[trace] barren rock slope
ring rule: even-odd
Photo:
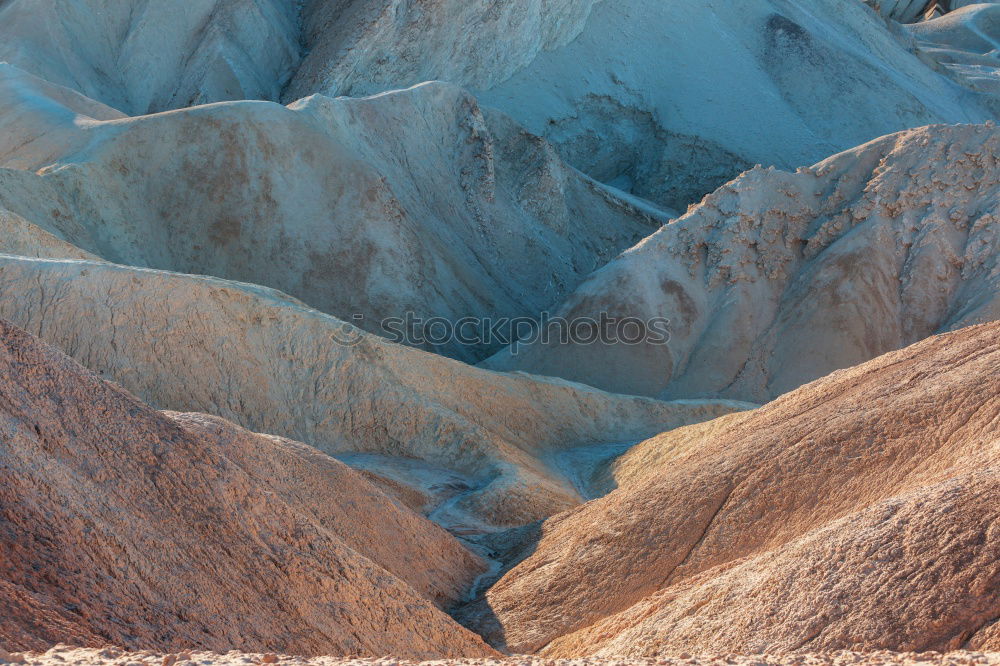
[[[983,4],[995,4],[998,0],[863,0],[883,16],[898,22],[916,25],[924,21],[928,21],[972,5]]]
[[[670,432],[625,454],[647,460],[645,474],[621,477],[623,485],[610,495],[547,521],[530,554],[462,615],[492,640],[517,652],[541,650],[548,656],[647,656],[716,650],[740,653],[846,649],[944,650],[961,648],[998,649],[995,624],[1000,614],[1000,352],[1000,322],[941,335],[807,385],[758,410],[732,418],[686,446],[675,447]],[[648,454],[662,447],[675,451],[657,458]]]
[[[781,0],[717,0],[713,2],[664,2],[660,0],[532,0],[515,4],[473,0],[312,1],[303,17],[308,54],[285,93],[286,102],[311,93],[362,95],[433,79],[446,80],[472,89],[484,105],[498,108],[555,144],[570,163],[600,180],[679,209],[756,163],[789,168],[811,163],[884,134],[934,122],[981,122],[993,116],[972,91],[955,83],[913,53],[909,41],[858,0],[813,0],[806,4]]]
[[[502,114],[481,109],[473,97],[453,86],[433,83],[368,99],[309,98],[286,108],[272,103],[234,102],[134,118],[117,117],[95,103],[0,64],[0,163],[24,172],[0,171],[0,205],[89,252],[119,263],[247,281],[283,290],[319,309],[382,334],[381,320],[411,313],[418,318],[532,317],[559,302],[591,272],[660,226],[668,218],[647,206],[637,206],[564,164],[546,142],[530,134]],[[498,349],[497,343],[412,343],[467,360],[479,360]]]
[[[938,0],[863,0],[883,17],[903,23],[912,23],[920,20],[936,9],[939,4]],[[948,4],[948,0],[944,0],[944,4]]]
[[[445,599],[470,582],[482,566],[446,533],[388,498],[343,465],[292,443],[253,435],[220,421],[189,417],[174,421],[90,373],[55,349],[0,320],[0,560],[0,641],[7,649],[41,648],[64,641],[166,649],[194,646],[220,650],[242,645],[248,649],[378,655],[390,653],[416,657],[486,655],[491,652],[477,637],[460,629],[422,593]],[[398,535],[392,551],[377,541],[386,528]],[[423,589],[419,591],[389,571],[394,569]],[[288,476],[309,468],[302,483]]]
[[[721,396],[763,402],[837,369],[851,366],[936,333],[1000,318],[1000,163],[1000,132],[992,125],[923,128],[886,137],[793,173],[757,169],[742,175],[593,275],[558,311],[566,317],[598,317],[601,312],[642,318],[663,317],[671,319],[670,344],[522,346],[516,358],[505,352],[489,360],[486,366],[560,376],[617,392],[670,397]]]
[[[478,525],[516,525],[536,520],[579,503],[582,499],[566,470],[549,460],[551,455],[590,445],[637,441],[669,428],[704,421],[746,406],[724,401],[668,403],[642,398],[618,396],[557,380],[494,373],[380,340],[272,290],[249,285],[92,262],[36,260],[0,255],[0,314],[64,350],[86,366],[114,380],[156,407],[216,414],[255,431],[273,433],[308,443],[332,454],[362,453],[413,459],[457,474],[461,482],[449,499],[442,522]],[[419,489],[420,479],[409,479]]]
[[[812,162],[883,134],[933,122],[981,122],[990,117],[997,90],[973,90],[915,53],[903,30],[891,26],[859,0],[814,0],[806,5],[785,0],[733,0],[669,3],[658,0],[522,0],[516,3],[481,0],[191,0],[182,5],[144,0],[7,0],[0,9],[0,58],[53,83],[68,86],[128,114],[139,114],[233,99],[266,99],[290,102],[316,93],[359,96],[440,79],[474,91],[485,105],[500,109],[555,144],[570,163],[596,178],[678,209],[755,163],[791,167]],[[889,15],[909,19],[914,3],[882,3]]]
[[[416,666],[598,666],[1000,666],[1000,622],[1000,128],[1000,0],[0,0],[0,666]],[[504,339],[554,315],[553,342]]]
[[[934,19],[908,26],[924,55],[934,59],[956,80],[972,89],[982,91],[994,97],[1000,92],[1000,60],[996,58],[1000,44],[1000,3],[994,2],[985,3],[964,2],[963,6]]]

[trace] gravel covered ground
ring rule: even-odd
[[[502,660],[492,659],[441,660],[422,662],[427,665],[450,666],[709,666],[833,666],[869,664],[883,666],[903,665],[950,666],[1000,665],[1000,653],[966,652],[936,653],[904,653],[886,652],[864,653],[839,651],[835,652],[786,655],[687,655],[653,660],[588,658],[557,660],[532,657],[514,657]],[[239,666],[269,664],[332,666],[414,666],[418,663],[388,658],[376,659],[356,659],[340,657],[305,657],[232,651],[224,654],[198,651],[168,654],[151,651],[128,652],[112,648],[76,648],[59,645],[44,653],[9,653],[0,649],[0,663],[25,664],[29,666],[51,666],[73,664],[100,666]]]

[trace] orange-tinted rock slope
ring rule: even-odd
[[[0,643],[8,649],[44,648],[55,642],[227,650],[233,647],[301,652],[429,657],[488,655],[492,651],[476,636],[460,628],[425,595],[447,602],[483,570],[481,564],[444,531],[387,497],[343,465],[296,443],[251,434],[217,419],[187,415],[176,419],[154,410],[23,331],[0,320]]]
[[[721,427],[694,426],[638,445],[608,472],[621,486],[604,498],[546,521],[536,549],[463,614],[470,624],[517,653],[541,650],[546,656],[676,654],[682,652],[777,652],[849,649],[945,650],[963,646],[999,649],[994,623],[1000,615],[1000,328],[996,322],[941,335],[807,385],[754,412],[728,417]],[[635,460],[646,460],[646,470],[636,470]]]

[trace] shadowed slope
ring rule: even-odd
[[[178,3],[149,0],[8,0],[0,4],[0,61],[7,61],[53,83],[66,86],[127,113],[139,114],[218,101],[241,99],[275,99],[299,62],[297,3],[280,0],[188,0]]]
[[[286,101],[314,93],[357,96],[439,78],[471,89],[485,106],[498,108],[554,144],[568,162],[594,177],[678,210],[756,163],[794,168],[885,134],[935,122],[983,122],[993,116],[982,96],[955,84],[913,52],[910,44],[858,0],[813,0],[807,4],[782,0],[717,0],[711,3],[652,0],[524,0],[516,4],[482,0],[316,0],[304,16],[305,39],[311,49],[285,93]]]
[[[659,0],[522,0],[516,4],[479,0],[190,0],[182,5],[144,0],[9,0],[0,7],[0,59],[133,115],[233,99],[295,100],[314,94],[361,96],[440,79],[475,92],[484,105],[499,109],[556,145],[565,160],[592,176],[672,208],[681,208],[756,162],[788,167],[810,162],[883,134],[934,122],[981,122],[991,117],[997,90],[973,91],[950,80],[946,72],[922,59],[902,33],[857,0],[814,0],[807,5],[783,0],[722,0],[715,2],[666,3]]]
[[[1000,44],[1000,3],[972,3],[965,1],[962,7],[931,20],[912,25],[907,27],[914,37],[923,55],[940,63],[942,69],[958,81],[971,89],[984,92],[996,98],[1000,91],[1000,62],[996,57]]]

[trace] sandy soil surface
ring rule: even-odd
[[[864,653],[845,651],[783,655],[695,655],[681,654],[675,657],[648,660],[603,658],[545,659],[530,656],[501,659],[474,659],[415,662],[389,658],[375,659],[357,659],[330,656],[306,657],[233,651],[223,654],[197,651],[171,654],[148,651],[129,652],[109,647],[100,649],[71,647],[58,645],[44,653],[7,653],[0,649],[0,663],[20,663],[29,666],[51,666],[55,664],[81,664],[106,666],[199,666],[267,664],[309,664],[315,666],[408,666],[420,663],[446,666],[687,666],[715,665],[724,666],[832,666],[869,664],[883,666],[905,665],[936,666],[964,666],[1000,664],[1000,653],[990,653],[961,651],[946,653],[931,652],[919,653],[876,652]]]

